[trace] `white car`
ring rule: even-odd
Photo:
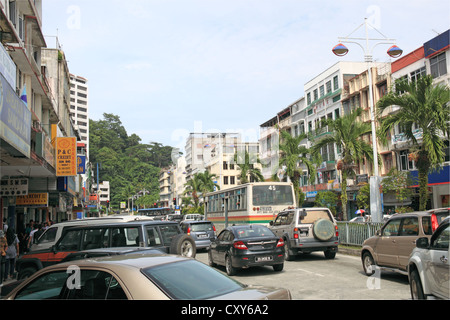
[[[419,238],[416,242],[416,248],[413,250],[409,260],[408,273],[412,299],[425,299],[432,297],[442,299],[450,299],[450,285],[449,250],[450,224],[450,218],[443,220],[431,237],[430,241],[426,238]]]

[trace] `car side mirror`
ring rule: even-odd
[[[273,226],[274,224],[273,220],[272,222],[271,220],[269,223],[270,226]]]
[[[423,237],[416,239],[416,247],[418,248],[425,249],[429,247],[429,242],[428,238],[424,237]]]

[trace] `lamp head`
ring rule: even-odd
[[[403,51],[403,50],[398,47],[399,46],[394,45],[390,47],[387,52],[388,55],[394,58],[396,58],[402,55]]]
[[[349,51],[347,47],[341,43],[340,43],[333,47],[332,51],[335,55],[340,56],[345,56],[348,52]]]

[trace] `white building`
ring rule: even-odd
[[[72,119],[80,134],[81,143],[84,143],[86,148],[86,155],[89,156],[89,115],[88,111],[89,107],[88,98],[88,80],[85,78],[71,74],[70,77],[70,82],[71,86],[70,93],[70,114]]]

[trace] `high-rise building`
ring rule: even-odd
[[[80,76],[75,75],[71,74],[70,77],[71,88],[70,93],[70,114],[72,119],[80,134],[81,139],[80,143],[85,145],[86,155],[89,156],[89,115],[88,110],[89,106],[88,99],[88,80]]]

